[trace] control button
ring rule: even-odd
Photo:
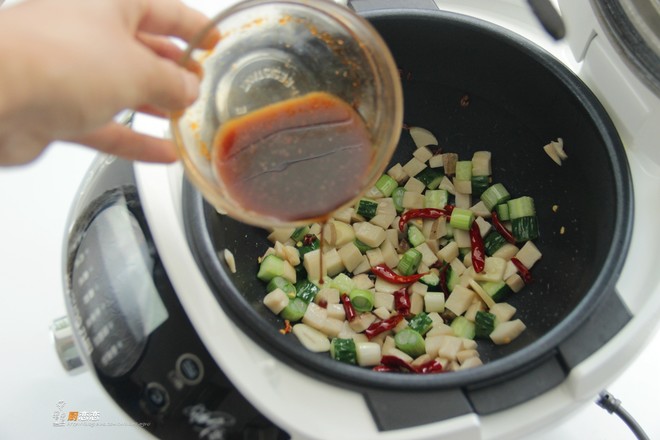
[[[86,370],[79,352],[75,344],[72,326],[68,317],[62,317],[53,321],[51,328],[51,332],[58,357],[64,369],[70,374],[75,374]]]
[[[182,354],[177,360],[176,365],[176,370],[185,384],[189,385],[196,385],[202,381],[204,373],[204,368],[200,359],[196,356],[190,353]]]
[[[164,387],[157,383],[154,382],[147,384],[144,394],[145,403],[150,411],[155,413],[162,412],[166,409],[169,404],[169,395]]]

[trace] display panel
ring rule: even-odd
[[[149,335],[169,317],[153,280],[154,253],[137,220],[122,197],[96,214],[82,234],[75,256],[71,274],[71,297],[76,315],[76,322],[92,361],[99,370],[110,377],[117,377],[129,371],[137,361],[144,350]]]

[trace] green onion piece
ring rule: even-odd
[[[422,335],[426,334],[433,326],[433,322],[426,312],[421,312],[409,320],[408,326],[413,330]]]
[[[393,200],[393,203],[397,212],[398,213],[402,213],[404,209],[402,205],[403,200],[403,196],[406,190],[404,187],[397,187],[393,192],[391,196]]]
[[[474,215],[473,212],[467,209],[457,208],[453,208],[450,218],[450,225],[457,229],[465,230],[469,230],[471,226],[474,219]]]
[[[349,298],[355,310],[359,312],[367,312],[373,310],[374,300],[374,293],[368,290],[358,289],[352,289],[349,294]]]
[[[288,280],[280,276],[276,276],[270,280],[267,286],[267,292],[270,292],[278,288],[285,292],[289,298],[294,298],[296,295],[296,289],[294,285]]]
[[[424,195],[424,204],[425,208],[430,208],[443,209],[448,203],[448,191],[443,189],[439,189],[435,190],[427,190]]]
[[[525,196],[510,200],[507,202],[509,210],[510,219],[513,220],[517,218],[524,217],[534,216],[536,214],[533,199],[528,196]]]
[[[507,202],[511,197],[509,193],[504,186],[500,182],[490,186],[481,194],[480,199],[486,206],[489,211],[493,209],[497,205]]]
[[[423,336],[421,334],[410,328],[405,328],[397,333],[394,338],[396,347],[413,358],[420,356],[426,352],[425,345]]]
[[[313,283],[307,279],[300,279],[296,284],[296,296],[304,301],[308,303],[312,302],[320,289]]]
[[[499,220],[503,221],[507,221],[510,220],[509,208],[507,203],[502,203],[497,205],[495,209],[496,209]]]
[[[333,338],[331,342],[330,349],[330,354],[333,359],[346,363],[351,364],[357,364],[357,359],[356,348],[354,340],[350,338]]]
[[[456,164],[456,174],[455,176],[457,180],[471,180],[472,174],[472,161],[470,160],[468,161],[458,161]]]
[[[390,197],[392,193],[398,186],[398,182],[387,174],[383,174],[375,183],[376,188],[386,197]]]
[[[422,255],[417,249],[411,248],[404,253],[397,266],[397,268],[402,275],[407,276],[411,275],[416,273],[422,259]]]
[[[280,316],[284,319],[289,321],[294,322],[301,320],[305,313],[307,308],[308,303],[297,297],[290,300],[286,307],[280,312]]]

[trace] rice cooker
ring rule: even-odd
[[[525,176],[519,184],[541,192],[540,198],[569,211],[563,218],[540,219],[545,248],[538,282],[529,289],[534,300],[525,307],[544,311],[529,316],[527,335],[518,343],[486,355],[489,362],[475,369],[436,375],[405,375],[362,370],[305,352],[291,335],[279,335],[277,319],[263,316],[255,276],[256,258],[267,246],[263,232],[235,222],[213,210],[187,181],[181,166],[135,163],[100,155],[86,175],[71,211],[65,247],[64,287],[68,315],[53,326],[58,353],[67,371],[86,365],[114,401],[135,421],[150,422],[146,429],[158,438],[247,439],[323,438],[388,439],[494,439],[522,437],[569,414],[592,399],[627,367],[655,331],[660,307],[660,276],[656,268],[660,236],[655,220],[660,216],[660,124],[659,11],[651,0],[558,1],[567,36],[557,42],[545,32],[525,2],[468,0],[357,0],[347,4],[373,23],[387,41],[401,69],[407,119],[431,129],[441,126],[441,142],[469,149],[493,143],[494,157],[507,156]],[[550,135],[564,136],[569,159],[559,168],[537,147],[521,146]],[[157,136],[167,136],[168,122],[138,113],[130,121],[135,130]],[[469,93],[472,116],[443,106]],[[211,15],[217,12],[215,1],[190,1],[191,5]],[[238,271],[230,272],[223,257],[224,249],[233,251]],[[574,267],[557,268],[555,262],[572,261]]]

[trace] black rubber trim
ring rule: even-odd
[[[354,0],[348,2],[348,6],[358,13],[362,13],[368,11],[399,8],[416,9],[439,10],[436,4],[433,0]]]
[[[472,413],[473,409],[461,389],[434,390],[410,392],[403,390],[371,389],[363,394],[379,431],[385,431],[408,428],[433,423],[438,421]]]
[[[559,345],[559,351],[564,363],[569,370],[579,364],[605,344],[621,330],[631,319],[632,315],[615,291],[612,295],[606,295],[594,311],[578,330]]]

